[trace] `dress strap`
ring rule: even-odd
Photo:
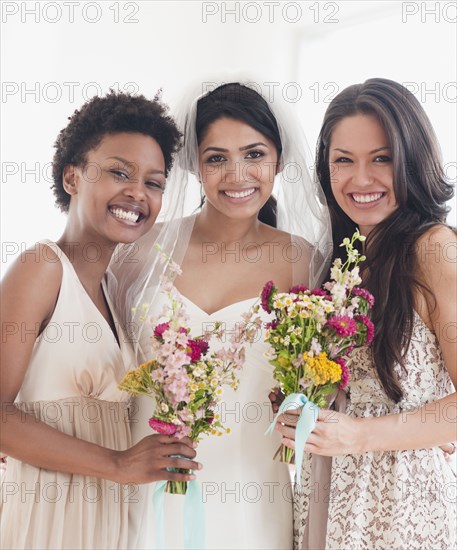
[[[70,268],[70,271],[74,271],[74,267],[67,256],[59,246],[55,242],[48,239],[44,239],[40,241],[39,240],[38,244],[43,244],[49,247],[56,254],[60,261],[63,266]]]

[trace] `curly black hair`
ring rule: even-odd
[[[152,101],[141,95],[135,95],[111,90],[107,95],[102,97],[96,96],[92,98],[87,102],[69,118],[70,122],[60,133],[54,145],[56,149],[53,160],[53,184],[51,188],[56,198],[56,205],[62,212],[68,212],[70,201],[70,195],[63,189],[63,172],[66,165],[84,166],[87,160],[86,155],[89,151],[97,147],[105,135],[122,132],[139,133],[149,136],[156,140],[162,151],[165,163],[165,174],[167,175],[173,164],[173,156],[180,149],[182,136],[173,119],[168,113],[168,107],[162,103],[159,91]]]

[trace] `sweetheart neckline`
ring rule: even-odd
[[[207,317],[211,317],[223,311],[236,305],[242,304],[246,302],[251,302],[260,298],[257,296],[238,301],[223,307],[211,313],[209,313],[196,304],[186,296],[182,294],[182,293],[178,291],[180,296],[186,301],[201,312],[205,314]]]

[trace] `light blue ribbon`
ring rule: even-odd
[[[184,496],[184,546],[185,550],[205,550],[205,519],[201,488],[197,480],[187,481],[187,490]],[[155,511],[156,533],[156,540],[157,550],[161,550],[165,549],[164,517],[164,494],[167,481],[157,481],[153,497],[153,504]]]
[[[319,409],[318,405],[311,402],[304,394],[294,393],[286,397],[280,406],[278,411],[268,429],[266,430],[265,435],[273,433],[276,424],[279,416],[289,410],[303,407],[296,426],[295,441],[296,484],[297,492],[301,494],[301,478],[302,464],[305,444],[317,421]]]

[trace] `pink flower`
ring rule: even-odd
[[[201,359],[202,354],[205,354],[208,350],[209,346],[207,342],[203,340],[188,340],[187,345],[187,354],[193,362],[198,361]]]
[[[362,323],[366,329],[366,339],[364,343],[364,345],[368,346],[372,343],[374,336],[374,325],[370,319],[367,316],[363,315],[357,315],[354,319],[358,322]]]
[[[344,389],[348,384],[350,377],[350,373],[345,361],[341,358],[336,358],[338,359],[333,360],[340,365],[342,370],[341,379],[339,386],[340,389]]]
[[[370,292],[363,288],[358,287],[354,287],[351,291],[353,295],[358,296],[359,296],[367,302],[371,308],[374,306],[375,300],[373,296]]]
[[[268,313],[272,312],[270,304],[271,295],[275,289],[274,282],[272,281],[268,281],[264,286],[264,287],[261,293],[261,305],[264,310]]]
[[[332,317],[327,321],[326,326],[332,327],[338,336],[346,337],[350,337],[357,333],[357,324],[355,320],[347,315],[337,316]]]
[[[274,320],[265,324],[265,328],[268,330],[272,330],[276,329],[278,325],[278,321],[276,320]]]
[[[301,285],[296,285],[292,287],[289,289],[289,293],[292,293],[297,294],[306,292],[308,289],[305,285],[299,284]]]
[[[175,424],[165,422],[159,419],[153,417],[149,419],[149,424],[152,429],[159,433],[163,435],[171,435],[175,434],[178,428]]]
[[[164,323],[161,323],[157,325],[154,329],[154,337],[162,339],[163,337],[163,333],[168,330],[169,330],[170,326],[168,322]]]

